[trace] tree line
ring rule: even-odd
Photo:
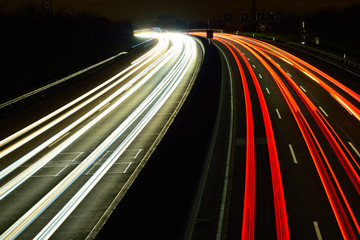
[[[30,5],[25,8],[21,13],[8,13],[0,12],[0,45],[1,73],[0,102],[14,96],[19,95],[83,68],[115,54],[121,51],[125,51],[130,48],[134,40],[133,31],[131,22],[126,20],[118,21],[112,21],[104,17],[82,12],[74,13],[57,13],[47,17],[42,16],[38,8]]]

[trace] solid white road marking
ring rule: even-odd
[[[228,60],[226,57],[225,53],[219,48],[223,55],[226,61],[229,72],[230,88],[230,119],[229,134],[227,150],[225,173],[223,186],[222,197],[220,208],[219,219],[217,229],[216,240],[221,240],[222,238],[222,234],[223,224],[225,212],[225,207],[226,201],[229,182],[230,170],[230,164],[232,149],[233,142],[234,120],[234,97],[233,82],[230,65]]]
[[[281,116],[279,110],[277,108],[275,109],[277,113],[279,119],[281,119]]]
[[[313,221],[313,223],[317,237],[318,240],[322,240],[322,238],[318,223],[317,221]]]
[[[270,93],[270,92],[268,88],[266,86],[266,90],[269,95]]]
[[[320,105],[319,108],[323,113],[327,118],[328,116],[328,115]]]
[[[359,158],[360,158],[360,153],[359,152],[351,142],[348,142],[348,143],[350,146],[352,148]]]
[[[291,144],[288,144],[292,157],[295,164],[299,163],[298,162],[295,155],[293,148]]]

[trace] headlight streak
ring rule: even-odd
[[[132,132],[103,164],[77,193],[39,233],[34,239],[48,239],[66,219],[71,213],[101,179],[105,174],[121,155],[132,141],[141,131],[163,105],[173,92],[181,81],[190,65],[190,58],[191,56],[194,60],[195,52],[194,42],[190,41],[190,51],[185,52],[184,57],[181,61],[179,67],[174,67],[170,74],[164,79],[168,79],[169,82],[164,92],[151,109]]]
[[[126,138],[109,158],[96,172],[81,189],[63,209],[49,224],[36,238],[49,238],[73,210],[91,190],[127,147],[135,138],[162,106],[180,83],[196,57],[194,40],[190,41],[188,38],[183,40],[189,50],[184,52],[170,72],[163,80],[153,91],[119,127],[93,152],[83,161],[64,179],[35,205],[5,232],[0,238],[11,238],[15,237],[19,234],[35,219],[69,186],[95,161],[98,156],[103,152],[137,119],[144,113],[146,109],[150,107],[150,109]],[[177,51],[181,50],[179,35],[174,36],[170,35],[171,40],[172,40]],[[41,236],[44,232],[45,236]]]
[[[176,53],[176,48],[173,47],[142,72],[152,69],[143,79],[136,84],[107,109],[86,125],[39,160],[14,178],[5,185],[0,188],[0,200],[7,196],[12,191],[47,163],[51,160],[83,134],[108,114],[139,88],[154,74],[172,58]],[[39,152],[45,148],[55,140],[53,139],[57,139],[97,111],[106,103],[109,102],[118,96],[118,93],[129,87],[126,85],[131,85],[137,81],[143,74],[141,73],[121,88],[92,110],[51,138],[9,166],[0,173],[0,179],[4,177],[33,157]]]
[[[235,46],[228,42],[238,53],[242,58],[245,63],[252,78],[258,97],[260,104],[265,126],[266,133],[268,146],[271,175],[273,189],[274,205],[276,224],[277,239],[290,239],[286,209],[286,207],[283,189],[280,169],[276,146],[270,118],[264,96],[263,95],[259,83],[253,70],[249,63],[243,54]],[[244,234],[245,239],[252,236],[245,233]]]
[[[344,210],[329,177],[313,142],[312,139],[314,139],[318,148],[322,154],[323,157],[346,206],[357,230],[360,234],[360,229],[356,219],[332,169],[316,138],[305,119],[300,112],[295,112],[291,105],[295,103],[295,101],[289,101],[292,97],[275,72],[253,51],[244,45],[249,45],[246,42],[239,40],[237,41],[250,51],[258,58],[271,74],[284,96],[299,126],[311,154],[328,197],[341,231],[345,239],[348,238],[355,239],[355,235],[348,220]],[[318,113],[315,106],[309,106],[310,102],[302,91],[292,82],[291,84],[298,94],[302,94],[302,98],[305,105],[308,104],[308,108],[310,112],[314,112],[314,115],[319,116],[324,122],[319,122],[317,121],[327,138],[332,144],[334,150],[340,159],[347,158],[335,141],[328,128],[329,128],[335,133],[322,115]],[[288,81],[292,81],[290,77],[270,58],[267,57],[266,54],[253,45],[252,47],[270,61],[282,74]],[[347,160],[344,167],[347,171],[356,188],[358,181],[358,176],[355,171],[351,170],[351,166],[348,165],[348,160]]]
[[[119,73],[92,90],[69,103],[39,120],[19,131],[4,139],[0,143],[0,147],[1,147],[13,141],[28,132],[40,125],[44,123],[62,112],[78,103],[91,95],[105,86],[109,84],[121,76],[127,74],[103,90],[80,105],[63,114],[59,117],[36,131],[8,147],[0,151],[0,159],[23,145],[57,124],[66,118],[79,110],[83,107],[90,103],[120,83],[125,79],[145,65],[160,54],[168,45],[167,41],[164,42],[160,37],[159,43],[151,50],[144,55],[149,59],[140,63],[134,64]],[[141,57],[142,61],[146,58]]]

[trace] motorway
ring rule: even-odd
[[[227,151],[223,151],[223,163],[218,163],[222,170],[220,186],[217,191],[219,196],[215,213],[210,214],[209,207],[199,208],[197,219],[216,219],[215,223],[209,220],[209,226],[218,228],[211,235],[204,225],[199,224],[194,227],[192,240],[208,234],[215,239],[360,239],[360,222],[360,138],[358,134],[360,127],[360,95],[345,85],[346,79],[337,80],[293,55],[265,42],[242,36],[214,33],[213,43],[221,53],[223,69],[228,74],[223,74],[223,102],[227,103],[221,109],[221,117],[229,119],[220,127],[227,132],[221,143],[227,142]],[[191,33],[203,37],[205,33]]]
[[[186,35],[172,34],[151,35],[156,41],[143,43],[152,47],[147,53],[120,66],[120,70],[110,75],[104,74],[99,83],[89,88],[85,82],[84,91],[69,99],[66,89],[59,95],[68,101],[64,104],[46,103],[57,107],[45,114],[36,112],[30,116],[26,110],[12,114],[0,120],[2,128],[0,146],[0,227],[1,239],[34,239],[77,239],[94,238],[110,213],[120,201],[112,225],[111,237],[129,239],[190,239],[360,239],[360,201],[360,94],[347,86],[355,86],[360,77],[340,69],[320,70],[286,51],[262,41],[242,36],[216,33],[210,44],[203,44]],[[15,122],[22,122],[24,126],[15,128]],[[203,37],[205,33],[191,33]]]
[[[28,117],[19,113],[11,113],[0,121],[2,135],[11,129],[11,133],[3,136],[0,142],[0,239],[46,239],[50,237],[56,239],[77,239],[94,238],[110,213],[125,194],[166,132],[191,90],[202,62],[203,54],[202,44],[193,37],[177,34],[142,33],[138,37],[145,37],[144,44],[154,46],[143,55],[121,67],[117,73],[105,79],[101,79],[100,84],[73,98],[63,105],[46,114],[34,112],[30,118],[35,120],[29,123]],[[12,122],[21,122],[19,118],[28,124],[18,129],[10,126]],[[148,44],[146,39],[156,39],[156,43]],[[63,89],[62,93],[66,99],[67,89]]]

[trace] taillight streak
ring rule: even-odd
[[[282,182],[281,175],[276,146],[271,122],[265,99],[262,92],[260,85],[252,68],[247,60],[240,51],[240,50],[230,43],[227,44],[232,45],[242,58],[245,63],[252,78],[258,97],[260,104],[264,122],[267,139],[270,164],[272,183],[273,189],[274,205],[276,224],[277,239],[290,239],[286,209],[285,201]]]
[[[254,134],[253,119],[251,102],[250,95],[247,82],[245,76],[244,71],[238,58],[235,53],[232,49],[225,41],[221,40],[221,41],[229,50],[232,54],[237,64],[240,74],[243,86],[244,96],[245,100],[246,118],[246,158],[245,182],[244,199],[243,211],[242,230],[242,239],[254,239],[255,210],[255,157]]]
[[[293,66],[313,80],[317,83],[339,102],[345,109],[359,121],[360,121],[360,110],[344,97],[319,78],[312,73],[307,69],[309,69],[323,77],[341,89],[360,103],[360,95],[323,72],[307,63],[296,57],[280,49],[273,46],[260,41],[254,41],[252,38],[251,42],[253,47],[255,45],[261,47],[265,51],[274,56],[278,57],[282,60]],[[244,41],[237,37],[230,37],[234,40]],[[248,39],[244,37],[243,39]],[[246,41],[249,42],[249,40]]]
[[[335,189],[328,174],[315,145],[313,141],[314,140],[322,155],[346,206],[357,230],[360,234],[360,229],[356,219],[333,171],[322,149],[309,125],[300,111],[294,111],[299,108],[294,106],[295,102],[289,91],[279,77],[265,61],[255,52],[247,46],[247,44],[240,40],[235,40],[252,53],[265,67],[270,73],[280,89],[286,100],[293,114],[307,145],[326,192],[336,218],[341,231],[345,239],[355,239],[355,235],[352,229],[349,221],[338,197]],[[311,105],[310,101],[306,96],[295,84],[292,80],[271,58],[267,57],[265,53],[253,46],[251,46],[255,49],[271,62],[282,74],[286,79],[290,80],[295,91],[303,97],[302,100],[314,117],[314,115],[318,116],[317,111],[315,106]],[[323,131],[327,131],[325,135],[328,139],[329,130],[324,126],[320,127]],[[339,153],[342,151],[336,142],[333,145],[338,147],[337,151],[343,158],[344,154]],[[357,172],[349,170],[351,167],[347,166],[346,169],[353,174]],[[351,180],[357,180],[358,176],[351,176],[355,178]],[[323,121],[317,123],[325,125]],[[335,141],[334,139],[331,135],[331,141]]]

